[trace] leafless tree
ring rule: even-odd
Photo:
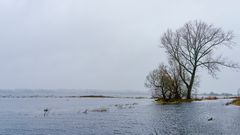
[[[162,64],[156,69],[155,69],[151,72],[149,74],[146,78],[146,81],[145,86],[152,89],[152,93],[153,97],[157,98],[161,98],[165,100],[168,100],[173,98],[176,99],[181,99],[184,93],[182,87],[182,83],[181,79],[178,74],[180,72],[173,66],[167,67],[166,65]]]
[[[146,78],[145,87],[147,87],[151,89],[152,91],[152,96],[155,98],[161,98],[166,99],[167,97],[166,95],[168,90],[167,89],[168,78],[167,78],[166,74],[167,70],[166,72],[166,66],[162,64],[156,69],[155,69],[148,74]]]
[[[162,47],[165,48],[167,54],[170,61],[174,61],[180,72],[179,76],[185,85],[187,89],[187,99],[191,98],[192,89],[193,89],[197,72],[199,68],[206,68],[211,75],[215,76],[216,71],[220,70],[219,66],[223,66],[233,68],[238,68],[237,64],[231,62],[227,62],[227,60],[221,56],[216,56],[215,50],[219,47],[226,46],[232,46],[233,44],[232,40],[233,36],[232,32],[226,32],[221,29],[223,28],[218,28],[213,25],[209,25],[201,21],[195,21],[191,22],[187,22],[184,26],[180,28],[175,31],[169,30],[162,35],[161,40]]]

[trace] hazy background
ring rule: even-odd
[[[74,0],[2,0],[0,3],[0,89],[28,88],[32,89],[45,88],[49,89],[64,88],[85,89],[118,90],[130,90],[149,91],[144,87],[145,75],[160,63],[166,61],[164,50],[159,47],[161,34],[169,28],[178,28],[188,21],[197,19],[212,23],[227,30],[233,30],[235,34],[235,41],[238,45],[230,50],[222,49],[218,52],[224,53],[228,58],[240,63],[240,49],[239,45],[240,41],[240,10],[239,8],[240,2],[236,0],[203,0],[199,1],[195,0],[150,0],[146,1],[136,0],[84,0],[86,1]],[[224,69],[218,75],[217,80],[211,78],[207,72],[201,72],[201,84],[198,92],[229,92],[236,93],[237,89],[240,88],[239,80],[240,73],[233,70]]]

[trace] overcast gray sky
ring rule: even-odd
[[[41,88],[46,88],[50,89],[61,88],[123,90],[131,90],[148,91],[144,88],[145,76],[160,63],[166,61],[166,57],[163,50],[159,47],[161,34],[169,28],[175,29],[181,26],[186,22],[197,19],[222,27],[226,30],[233,30],[235,35],[235,41],[238,45],[230,50],[225,49],[218,50],[230,59],[240,63],[240,10],[239,8],[240,2],[236,0],[164,0],[83,0],[1,0],[0,6],[0,88],[28,88],[32,89]],[[219,80],[213,79],[205,72],[201,72],[200,92],[231,92],[235,93],[240,86],[239,82],[240,78],[240,73],[233,70],[224,69],[218,75]]]

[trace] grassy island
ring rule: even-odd
[[[194,98],[192,99],[172,99],[168,100],[160,99],[155,99],[155,102],[158,104],[166,105],[170,104],[174,104],[187,103],[195,101],[201,101],[204,99]]]

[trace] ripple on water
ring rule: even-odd
[[[104,135],[113,134],[147,134],[145,135],[156,134],[201,134],[240,134],[240,108],[235,106],[223,106],[228,100],[205,101],[181,104],[177,105],[156,105],[149,99],[81,99],[68,100],[60,99],[24,99],[18,98],[20,99],[2,99],[0,105],[5,107],[0,110],[0,134],[25,134],[27,135],[40,133],[43,134],[51,134],[62,135],[66,134],[77,135],[100,134]],[[109,107],[109,111],[105,112],[94,112],[86,114],[82,113],[77,113],[88,108],[98,108],[102,106]],[[128,106],[133,103],[138,103],[132,108],[119,109],[113,105],[118,104]],[[46,107],[51,107],[51,111],[47,117],[43,117],[42,108]],[[207,120],[212,117],[212,122]]]

